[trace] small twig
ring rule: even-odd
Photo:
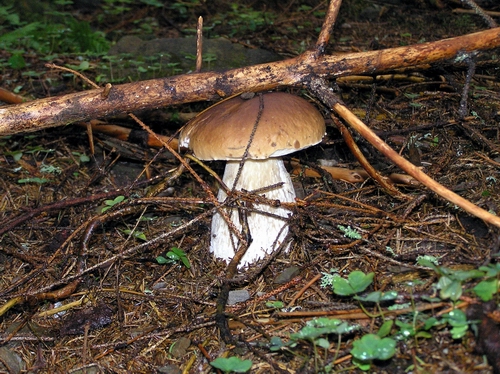
[[[203,46],[203,17],[200,16],[198,19],[197,26],[197,34],[196,55],[196,72],[201,72],[203,59],[202,58],[203,54],[202,50]]]
[[[463,119],[468,114],[468,110],[467,105],[470,88],[470,84],[475,73],[476,65],[475,59],[477,54],[475,53],[470,53],[465,59],[468,66],[463,89],[462,91],[458,114],[460,119]]]
[[[241,176],[242,169],[247,158],[248,158],[249,150],[251,146],[261,118],[264,110],[264,98],[262,94],[259,94],[259,108],[257,116],[244,152],[240,161],[240,165],[232,187],[232,192],[234,192],[237,184]]]
[[[366,171],[370,177],[371,177],[375,180],[391,195],[398,198],[406,198],[403,194],[393,186],[387,178],[382,176],[368,161],[363,154],[355,142],[352,136],[347,128],[336,116],[332,114],[331,117],[343,137],[345,142],[353,154],[361,165]]]
[[[487,23],[490,28],[494,28],[498,26],[494,19],[490,16],[478,5],[472,0],[462,0],[462,3],[464,3],[468,5]]]
[[[302,281],[302,276],[298,276],[281,286],[255,299],[252,299],[245,302],[237,305],[233,307],[229,308],[229,312],[234,313],[243,309],[247,307],[251,304],[257,304],[261,302],[269,299],[298,284]]]
[[[6,303],[0,307],[0,317],[11,308],[14,306],[24,302],[44,301],[49,300],[58,300],[66,298],[72,294],[77,288],[80,282],[79,280],[75,280],[58,290],[47,292],[40,292],[32,295],[26,296],[17,296],[11,299]]]
[[[298,299],[299,298],[303,295],[305,291],[309,288],[317,281],[322,277],[322,274],[317,274],[317,275],[307,282],[307,284],[298,292],[296,294],[288,304],[287,307],[292,307]]]
[[[311,318],[323,316],[335,316],[335,318],[352,320],[355,319],[371,319],[374,317],[368,315],[361,309],[353,309],[349,310],[340,310],[318,311],[305,311],[283,312],[276,312],[277,316],[287,318]],[[449,306],[450,302],[443,302],[439,303],[428,303],[418,306],[395,310],[384,310],[384,316],[397,315],[402,315],[415,312],[416,311],[422,312],[428,310],[434,310],[445,306]]]
[[[52,63],[48,63],[44,65],[47,66],[45,67],[57,69],[69,72],[79,77],[93,87],[97,89],[101,88],[95,83],[91,80],[82,74],[72,69],[64,67]]]
[[[107,82],[104,88],[102,93],[101,94],[101,98],[103,99],[107,99],[110,93],[112,86],[112,84]]]
[[[75,199],[59,201],[52,204],[40,206],[25,213],[21,214],[14,218],[10,216],[0,223],[0,236],[9,231],[18,225],[28,220],[41,214],[83,204],[90,203],[99,200],[112,198],[125,193],[123,190],[117,190],[104,193],[102,193]]]
[[[220,187],[221,188],[228,193],[229,189],[222,180],[217,173],[200,160],[193,155],[191,154],[186,154],[185,157],[195,162],[199,165],[206,171],[219,183]]]

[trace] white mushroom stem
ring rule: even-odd
[[[286,220],[268,216],[258,212],[266,212],[286,218],[292,214],[290,210],[280,207],[273,207],[261,204],[253,204],[251,213],[247,213],[248,228],[253,239],[239,265],[240,268],[259,259],[272,252],[281,244],[288,232],[288,228]],[[282,202],[294,202],[296,196],[291,179],[281,159],[277,158],[270,158],[263,160],[246,160],[236,187],[237,190],[253,191],[282,182],[283,186],[264,191],[262,195],[269,199],[278,200]],[[212,219],[210,251],[217,257],[229,261],[234,257],[238,244],[237,238],[231,233],[227,224],[220,214],[215,214]],[[232,188],[240,165],[240,161],[228,161],[224,173],[223,180],[228,188]],[[243,226],[240,224],[238,211],[234,207],[228,210],[228,215],[239,231]],[[219,201],[223,202],[228,195],[221,189],[218,195]],[[273,247],[275,240],[277,244]]]

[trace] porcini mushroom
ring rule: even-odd
[[[227,160],[223,181],[229,189],[252,191],[281,183],[281,186],[266,190],[260,194],[267,198],[284,202],[294,202],[295,193],[291,179],[280,157],[319,143],[325,134],[325,123],[323,117],[313,105],[298,96],[285,93],[276,92],[256,96],[251,99],[245,100],[239,96],[221,102],[207,109],[188,123],[180,133],[179,146],[191,149],[195,156],[202,160]],[[239,266],[245,266],[263,257],[277,248],[288,233],[287,218],[292,213],[288,209],[261,204],[254,204],[251,211],[247,216],[249,233],[252,240]],[[228,261],[233,258],[237,244],[221,214],[215,213],[212,219],[210,251],[217,257]],[[232,207],[228,214],[236,227],[241,230],[237,209]],[[242,159],[250,141],[251,141],[236,187],[234,183]],[[220,188],[218,196],[219,201],[224,201],[228,195]],[[266,215],[265,211],[275,216]]]

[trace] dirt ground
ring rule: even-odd
[[[0,373],[215,373],[209,362],[219,357],[234,356],[253,361],[251,373],[362,372],[352,363],[353,342],[391,319],[406,323],[441,315],[454,305],[450,300],[438,300],[432,309],[421,309],[436,295],[437,273],[416,265],[418,256],[431,255],[439,259],[439,265],[455,271],[475,269],[497,261],[500,242],[499,229],[485,224],[416,183],[395,183],[401,195],[393,196],[368,177],[360,183],[305,176],[304,168],[316,169],[322,159],[339,168],[361,169],[323,106],[303,89],[283,88],[312,101],[325,116],[328,132],[321,143],[284,160],[291,171],[293,161],[302,167],[293,177],[298,197],[290,223],[291,250],[253,265],[228,281],[228,265],[209,254],[212,205],[204,188],[217,192],[216,180],[201,166],[191,163],[204,185],[188,172],[176,173],[179,163],[167,152],[95,133],[93,156],[85,126],[72,125],[33,133],[0,138]],[[437,181],[484,209],[499,215],[500,165],[500,75],[497,50],[478,53],[464,107],[464,87],[470,63],[449,61],[365,79],[330,81],[331,86],[350,108],[388,144]],[[394,47],[438,40],[488,28],[481,16],[457,12],[461,5],[451,2],[352,2],[343,4],[327,53],[334,54]],[[373,363],[370,373],[493,373],[478,350],[473,330],[453,340],[449,325],[433,327],[424,334],[398,339],[394,358]],[[294,56],[315,43],[327,3],[312,0],[305,3],[273,2],[264,10],[273,15],[273,24],[257,25],[256,30],[222,22],[210,30],[251,48],[265,48],[285,58]],[[344,277],[356,270],[375,274],[368,291],[398,291],[394,304],[411,305],[407,314],[391,314],[384,303],[385,317],[372,317],[380,311],[372,304],[361,311],[359,301],[320,287],[320,276],[335,269]],[[30,69],[44,73],[35,78],[6,70],[0,79],[3,88],[11,89],[28,79],[21,94],[31,99],[54,95],[47,87],[61,87],[57,95],[85,89],[80,81],[48,69],[33,55]],[[287,341],[313,318],[327,315],[358,325],[358,330],[340,336],[326,333],[327,349],[314,345],[311,340],[299,340],[296,345],[271,350],[272,336]],[[159,20],[155,37],[180,37],[182,28],[194,28],[199,11],[208,23],[213,14],[231,9],[227,3],[212,5],[202,2],[181,17],[172,10],[157,15],[152,7],[141,16]],[[211,104],[196,103],[138,113],[141,120],[163,135],[174,135],[186,118]],[[368,143],[354,134],[355,140],[371,164],[384,176],[402,172]],[[221,305],[226,286],[232,291],[247,290],[249,299],[233,305]],[[456,304],[464,310],[477,299],[467,290]],[[105,121],[127,127],[138,127],[125,116]],[[362,236],[358,239],[346,237],[340,226],[353,228]],[[208,166],[221,176],[224,162],[207,162]],[[90,22],[98,17],[98,10],[79,14]],[[485,341],[499,335],[493,322]],[[500,12],[497,4],[484,2],[485,9]],[[460,285],[469,291],[476,283],[469,281]],[[133,21],[122,20],[125,33]],[[111,202],[122,195],[126,199],[117,205]],[[171,261],[158,263],[158,255]]]

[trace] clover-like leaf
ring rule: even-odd
[[[225,373],[233,372],[240,373],[244,373],[248,371],[252,366],[252,360],[243,360],[237,357],[233,357],[225,358],[220,357],[216,359],[209,364],[215,368],[221,370]]]

